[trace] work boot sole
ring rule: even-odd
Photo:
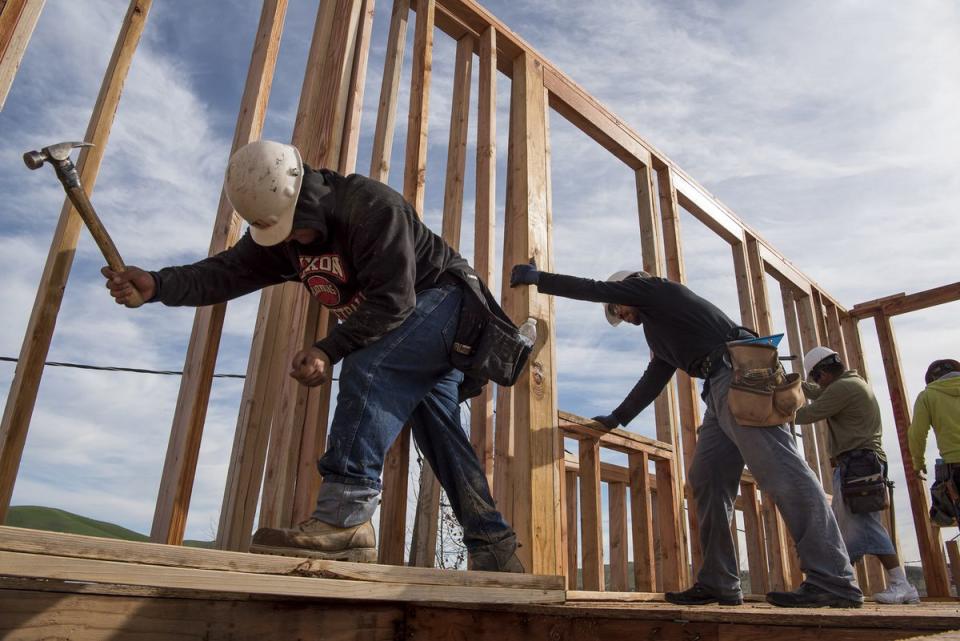
[[[354,548],[337,551],[322,551],[303,548],[280,547],[251,544],[250,553],[284,556],[291,556],[330,560],[355,562],[360,563],[377,563],[377,548]]]

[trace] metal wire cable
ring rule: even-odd
[[[64,367],[78,369],[97,371],[125,372],[132,373],[179,376],[183,375],[183,371],[167,370],[158,370],[113,366],[101,366],[86,364],[71,363],[51,361],[47,361],[43,364],[47,366]],[[215,373],[211,377],[218,378],[245,379],[247,376],[240,374],[219,374]],[[10,357],[0,356],[0,361],[18,363],[19,359]],[[331,379],[337,381],[337,376]]]

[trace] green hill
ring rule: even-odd
[[[49,531],[142,542],[150,541],[148,536],[114,524],[77,515],[60,509],[37,506],[15,506],[10,508],[4,525]],[[184,544],[192,547],[213,548],[212,542],[187,540]]]

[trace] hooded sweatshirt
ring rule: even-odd
[[[267,286],[287,281],[298,281],[341,322],[316,344],[335,363],[353,351],[371,344],[402,323],[416,306],[416,293],[436,286],[445,272],[462,279],[473,272],[466,261],[420,220],[412,206],[388,186],[360,175],[343,176],[328,170],[306,169],[294,216],[294,228],[309,228],[320,232],[316,241],[306,246],[290,241],[267,247],[255,244],[248,231],[233,247],[196,263],[152,272],[157,288],[153,300],[172,306],[202,306],[224,302]]]
[[[925,457],[926,442],[930,427],[933,427],[940,455],[946,463],[960,463],[960,372],[951,372],[929,384],[918,396],[915,403],[912,422],[908,431],[908,441],[914,469],[926,472]]]

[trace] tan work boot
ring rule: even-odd
[[[311,518],[301,523],[294,528],[261,528],[254,534],[250,550],[254,553],[293,556],[301,556],[322,559],[372,563],[376,561],[377,555],[374,529],[369,521],[356,526],[342,528]]]

